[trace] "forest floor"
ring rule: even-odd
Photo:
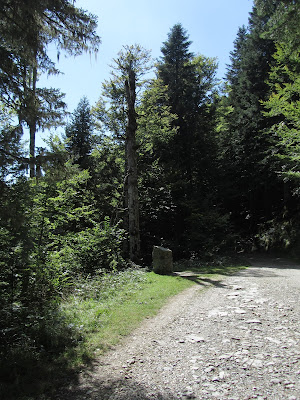
[[[76,400],[88,399],[93,400],[139,400],[214,399],[230,400],[255,399],[283,399],[296,400],[300,398],[300,265],[280,258],[260,257],[248,258],[252,266],[220,281],[202,281],[173,298],[164,306],[156,317],[147,320],[118,346],[95,361],[89,369],[82,371],[77,382],[73,382],[59,392],[56,399],[63,400],[69,399]]]

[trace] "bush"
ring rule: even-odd
[[[95,224],[93,228],[88,228],[76,233],[68,233],[66,236],[61,238],[62,243],[59,249],[49,253],[49,264],[51,268],[63,271],[65,273],[82,272],[86,274],[94,274],[98,269],[112,270],[124,268],[126,264],[121,254],[122,244],[125,235],[124,230],[117,226],[110,226],[110,220],[107,216],[102,224]]]
[[[263,224],[259,228],[259,232],[256,237],[259,247],[265,250],[275,249],[282,250],[293,248],[299,240],[299,234],[300,226],[298,221],[299,215],[294,218],[290,219],[281,219],[277,218],[269,221]]]
[[[204,211],[195,209],[187,219],[186,218],[187,228],[185,238],[187,245],[187,249],[191,252],[218,252],[221,246],[225,245],[230,226],[228,214],[223,214],[216,208],[211,208]]]

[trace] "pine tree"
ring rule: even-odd
[[[255,231],[259,222],[263,218],[270,218],[277,204],[280,189],[278,187],[272,166],[268,161],[271,144],[268,138],[263,132],[271,122],[264,117],[261,101],[267,98],[269,89],[266,83],[273,60],[274,46],[274,41],[262,37],[268,20],[268,16],[260,17],[255,6],[250,16],[248,31],[243,28],[239,30],[234,50],[231,54],[231,65],[228,70],[227,78],[229,85],[229,93],[226,103],[231,109],[227,116],[227,139],[222,142],[226,146],[222,149],[225,158],[229,160],[227,173],[228,177],[224,181],[228,183],[226,191],[229,196],[226,201],[228,208],[234,210],[233,214],[239,223]]]
[[[66,126],[65,134],[66,136],[66,148],[74,158],[75,163],[79,164],[82,169],[88,168],[89,164],[89,158],[92,148],[92,137],[93,131],[92,118],[88,99],[84,96],[80,101],[78,105],[73,114],[71,122]]]
[[[175,209],[175,227],[173,240],[187,247],[191,242],[192,231],[190,227],[191,217],[196,209],[198,215],[202,212],[198,211],[209,203],[208,198],[213,191],[212,177],[214,173],[214,156],[215,152],[213,135],[214,113],[213,100],[216,82],[215,76],[217,65],[215,59],[195,55],[189,50],[191,42],[181,24],[176,24],[171,30],[161,49],[163,55],[159,61],[157,68],[157,76],[167,88],[167,100],[166,105],[170,106],[171,113],[177,116],[172,125],[176,128],[176,132],[169,144],[168,150],[164,156],[166,162],[166,169],[171,187],[171,193]]]

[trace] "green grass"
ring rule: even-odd
[[[94,297],[87,297],[83,292],[78,295],[71,295],[61,308],[66,320],[73,326],[81,337],[76,348],[64,354],[73,365],[79,365],[97,354],[102,353],[119,342],[125,336],[140,324],[143,319],[155,315],[168,298],[193,285],[193,282],[178,276],[163,276],[148,272],[136,270],[130,270],[105,277],[106,282],[91,280],[88,285],[99,286],[98,290],[94,290]]]

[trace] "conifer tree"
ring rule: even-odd
[[[88,168],[89,164],[88,158],[92,149],[92,132],[93,134],[92,118],[90,110],[89,102],[87,98],[83,97],[80,101],[78,105],[73,114],[71,122],[66,126],[65,134],[66,136],[66,148],[74,158],[75,163],[79,164],[82,169]]]
[[[215,76],[217,65],[216,60],[202,56],[195,56],[190,50],[191,41],[181,24],[176,24],[171,28],[167,41],[163,43],[161,50],[163,54],[157,66],[157,76],[167,88],[168,99],[166,105],[170,106],[171,113],[177,116],[172,125],[178,129],[170,142],[165,158],[168,162],[165,167],[168,172],[168,179],[171,185],[172,198],[175,206],[175,238],[177,244],[182,243],[184,235],[187,235],[186,242],[191,243],[188,231],[191,233],[190,225],[191,217],[195,212],[200,215],[205,203],[209,203],[208,198],[213,191],[212,177],[214,173],[214,158],[215,154],[213,134],[214,114],[213,100],[216,82]]]
[[[226,159],[229,157],[228,170],[228,178],[223,181],[229,184],[225,190],[229,195],[226,201],[229,208],[231,208],[240,225],[243,221],[245,227],[255,230],[261,218],[267,218],[271,216],[279,196],[277,183],[272,167],[268,161],[268,156],[271,146],[269,139],[263,132],[271,122],[264,117],[261,101],[268,97],[269,88],[266,82],[273,61],[274,41],[262,37],[268,18],[259,16],[255,6],[250,16],[248,30],[241,28],[234,44],[235,48],[231,55],[231,65],[228,70],[227,77],[229,85],[229,92],[226,105],[232,109],[227,116],[227,139],[222,142],[224,144],[223,153]]]
[[[100,40],[95,31],[96,27],[96,17],[74,6],[71,1],[63,0],[22,1],[2,0],[0,16],[1,21],[0,26],[1,41],[0,46],[0,91],[2,98],[6,105],[16,110],[20,123],[28,126],[30,133],[30,176],[35,177],[35,137],[38,128],[45,128],[60,122],[62,113],[65,107],[62,94],[57,90],[51,89],[43,89],[38,87],[38,75],[42,72],[55,75],[59,72],[55,67],[55,63],[50,59],[47,53],[49,44],[53,43],[57,49],[57,57],[62,50],[71,55],[77,55],[85,51],[97,51]]]
[[[295,249],[299,248],[299,207],[300,157],[300,67],[299,54],[300,48],[299,44],[300,32],[300,4],[296,2],[277,1],[272,4],[275,9],[273,13],[269,13],[270,2],[255,1],[261,15],[270,15],[263,38],[275,39],[276,45],[276,51],[273,56],[274,60],[268,77],[269,97],[262,102],[265,111],[264,116],[272,121],[265,133],[273,142],[272,155],[272,162],[279,182],[278,186],[283,188],[281,199],[282,207],[264,229],[268,232],[264,235],[268,240],[268,245],[272,244],[287,247],[294,245]]]

